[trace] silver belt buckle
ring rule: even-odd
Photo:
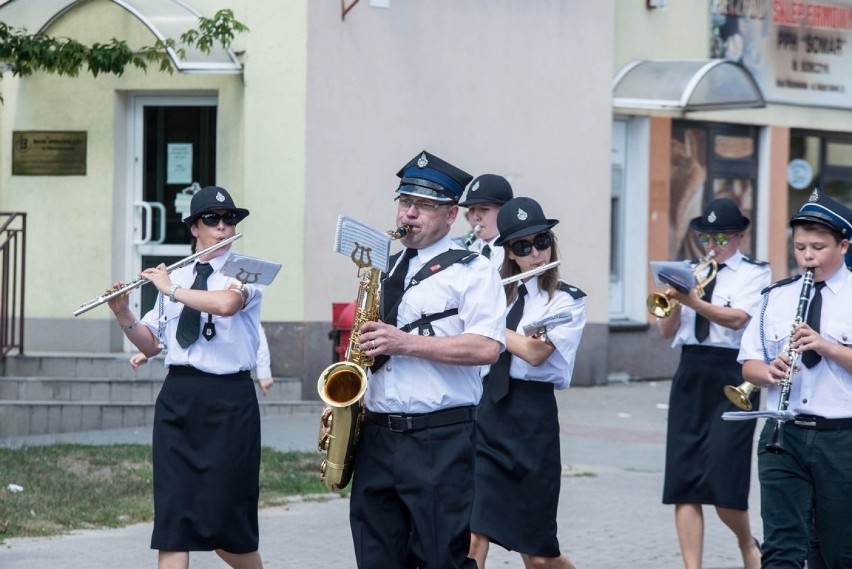
[[[806,427],[816,427],[817,423],[816,420],[808,420],[801,418],[795,418],[794,421],[794,425]]]

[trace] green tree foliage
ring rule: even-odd
[[[180,58],[185,58],[185,47],[194,47],[205,53],[209,53],[214,45],[219,44],[226,48],[230,46],[236,34],[248,31],[247,27],[236,19],[230,9],[224,9],[217,12],[212,18],[200,17],[197,29],[191,29],[184,32],[178,40],[168,38],[134,51],[125,41],[114,38],[108,43],[95,43],[89,46],[70,38],[57,38],[42,34],[30,34],[24,29],[11,27],[0,20],[0,72],[10,72],[16,76],[28,76],[38,71],[64,76],[77,77],[85,69],[94,76],[105,73],[121,76],[128,65],[146,71],[151,66],[155,66],[162,72],[174,73],[175,68],[168,54],[169,49],[174,50]]]

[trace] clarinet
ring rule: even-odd
[[[801,354],[793,349],[791,339],[784,350],[789,359],[789,368],[785,377],[780,383],[780,391],[778,407],[778,412],[787,412],[793,377],[800,358]],[[814,269],[808,269],[804,275],[796,315],[791,328],[790,337],[792,338],[793,332],[798,325],[805,321],[810,302],[810,296],[814,281]],[[776,418],[775,427],[770,441],[766,444],[765,449],[775,455],[784,452],[783,438],[784,419]]]

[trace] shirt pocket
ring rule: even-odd
[[[163,312],[160,318],[164,324],[165,324],[176,318],[179,318],[183,310],[184,306],[182,303],[164,298],[163,301]],[[159,314],[159,307],[155,306],[158,316]]]
[[[835,321],[826,324],[823,333],[825,337],[838,344],[849,346],[852,342],[852,324]]]
[[[766,348],[767,355],[770,360],[775,359],[778,355],[784,351],[788,344],[791,327],[790,325],[785,325],[777,324],[776,326],[768,325],[765,331],[764,344]]]
[[[711,300],[712,304],[725,307],[731,307],[734,299],[734,289],[730,286],[719,285],[714,288]]]

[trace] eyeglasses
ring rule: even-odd
[[[206,213],[201,215],[200,218],[205,225],[210,227],[214,227],[218,226],[219,222],[222,221],[229,226],[234,226],[238,224],[239,220],[239,215],[235,212],[231,211],[223,214],[213,213]]]
[[[525,240],[516,241],[510,244],[509,247],[512,253],[519,257],[524,257],[529,255],[532,251],[533,246],[537,251],[543,251],[551,247],[553,240],[551,234],[544,232],[536,235],[531,241]]]
[[[699,233],[698,238],[699,242],[703,245],[708,245],[711,239],[719,246],[724,246],[728,243],[729,239],[728,235],[724,233],[711,234],[705,233]]]
[[[397,197],[398,205],[400,209],[407,210],[411,207],[414,206],[417,211],[421,213],[426,212],[435,212],[438,208],[452,204],[449,203],[436,203],[419,200],[416,201],[408,197]]]

